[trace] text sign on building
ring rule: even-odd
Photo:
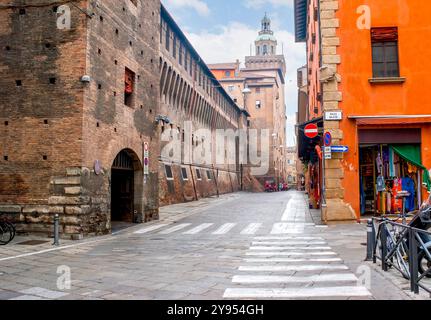
[[[312,139],[318,136],[318,126],[315,124],[309,124],[305,126],[304,131],[305,136],[311,139]]]
[[[325,114],[325,120],[328,121],[338,121],[342,120],[343,116],[342,111],[326,111]]]
[[[332,158],[332,151],[331,147],[325,146],[324,151],[324,159],[327,160],[331,160]]]
[[[149,145],[146,141],[144,144],[144,175],[148,175],[149,173]]]

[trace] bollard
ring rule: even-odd
[[[381,247],[382,245],[381,252],[382,270],[384,271],[388,271],[388,266],[386,261],[387,257],[387,232],[385,222],[382,222],[382,229],[380,235]]]
[[[373,261],[374,249],[374,244],[375,238],[374,240],[373,224],[373,220],[371,219],[370,218],[367,222],[367,253],[365,261]]]
[[[419,294],[418,275],[419,271],[418,270],[418,243],[415,236],[415,231],[411,228],[410,228],[408,233],[409,241],[410,246],[409,251],[410,283],[410,290],[416,294]]]
[[[54,241],[53,245],[55,246],[59,246],[59,216],[57,213],[54,218]]]

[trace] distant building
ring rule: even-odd
[[[255,55],[245,57],[245,68],[240,68],[238,61],[233,63],[210,64],[209,67],[213,73],[236,103],[245,107],[250,115],[250,129],[270,129],[270,143],[269,170],[267,174],[256,178],[262,183],[267,180],[273,180],[277,182],[287,182],[288,177],[286,163],[286,125],[285,84],[286,65],[284,55],[277,55],[277,41],[271,28],[271,20],[266,16],[262,19],[261,30],[255,42]],[[244,89],[251,90],[244,95]]]

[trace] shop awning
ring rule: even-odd
[[[431,123],[431,115],[427,114],[417,114],[415,115],[371,115],[373,116],[367,115],[352,115],[348,116],[348,119],[355,120],[358,125],[380,125],[403,124],[412,124]]]
[[[390,146],[396,154],[408,162],[417,167],[423,169],[423,182],[427,187],[429,192],[431,189],[431,181],[429,173],[427,169],[422,165],[421,158],[421,150],[419,145],[392,145]]]
[[[316,145],[320,145],[322,134],[313,139],[311,139],[305,136],[304,131],[305,126],[312,123],[317,124],[318,128],[319,128],[319,132],[323,132],[323,117],[319,117],[303,123],[298,125],[297,124],[298,130],[298,156],[303,162],[312,160],[316,154],[315,149]]]

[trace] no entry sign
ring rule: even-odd
[[[315,124],[309,124],[305,126],[304,131],[305,136],[311,139],[312,139],[318,136],[318,126]]]

